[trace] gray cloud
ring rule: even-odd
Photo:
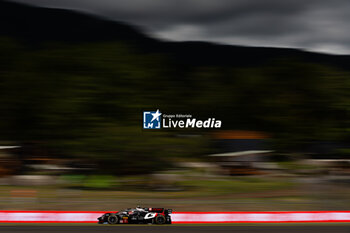
[[[270,46],[297,47],[309,50],[333,53],[350,54],[350,31],[347,30],[350,19],[350,0],[335,0],[331,1],[323,0],[203,0],[81,0],[16,0],[18,1],[42,6],[75,9],[89,12],[116,20],[128,22],[142,27],[150,33],[158,37],[173,40],[197,40],[256,46]]]

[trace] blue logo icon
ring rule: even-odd
[[[163,114],[159,112],[159,108],[158,110],[154,112],[148,111],[143,112],[143,128],[146,129],[160,129],[161,127],[161,114]]]

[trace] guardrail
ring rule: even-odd
[[[172,220],[174,224],[179,223],[270,223],[293,222],[350,222],[350,211],[305,211],[301,212],[174,212],[172,215]],[[30,211],[0,211],[0,222],[3,223],[97,223],[97,218],[109,211]]]

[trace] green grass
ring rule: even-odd
[[[345,195],[350,189],[346,187],[334,189],[322,188],[322,193],[317,196],[307,191],[308,186],[292,182],[292,178],[252,177],[231,177],[209,176],[194,174],[185,174],[182,178],[170,184],[183,188],[176,191],[156,191],[155,186],[147,186],[151,183],[142,183],[143,177],[131,177],[118,179],[120,185],[113,189],[104,188],[105,184],[97,188],[83,188],[65,184],[45,186],[0,186],[0,203],[2,209],[27,210],[117,210],[138,205],[151,206],[162,206],[174,209],[178,211],[204,211],[209,208],[213,211],[243,211],[316,210],[325,210],[329,209],[340,210],[349,209],[350,199]],[[21,190],[32,190],[36,194],[32,197],[26,197],[16,196]],[[132,187],[138,184],[145,187],[142,189],[129,189],[128,185],[118,189],[126,183]],[[325,194],[328,198],[331,193],[333,198],[324,200]]]
[[[206,178],[189,176],[182,180],[170,183],[170,187],[174,185],[181,188],[180,191],[158,191],[152,190],[152,187],[148,187],[146,183],[142,183],[142,179],[139,181],[123,181],[128,184],[133,183],[143,187],[143,189],[136,189],[136,190],[124,188],[107,189],[111,184],[111,177],[102,182],[100,177],[90,177],[84,185],[77,186],[71,185],[31,186],[1,186],[0,191],[0,197],[8,197],[12,195],[14,190],[32,190],[36,191],[35,197],[42,198],[55,198],[59,197],[64,198],[74,198],[78,197],[83,199],[86,198],[127,198],[131,199],[158,198],[162,199],[173,198],[177,198],[210,197],[214,195],[247,194],[252,194],[269,191],[284,190],[292,188],[295,186],[292,182],[284,180],[283,181],[275,180],[267,180],[260,178],[252,178],[248,177],[234,178],[229,177],[221,178]],[[78,177],[74,177],[74,181],[79,180]]]

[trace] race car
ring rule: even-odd
[[[116,212],[108,213],[103,214],[102,216],[98,218],[98,223],[101,224],[170,224],[172,223],[170,214],[172,213],[172,209],[158,208],[142,208],[138,206],[134,209],[130,208]]]

